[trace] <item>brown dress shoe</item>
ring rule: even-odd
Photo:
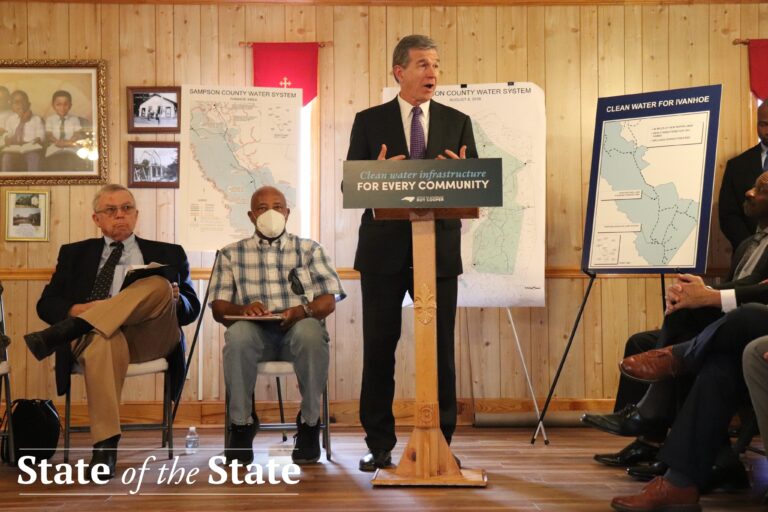
[[[619,365],[621,373],[632,379],[642,382],[648,383],[652,383],[656,382],[679,375],[682,371],[683,367],[681,359],[674,354],[671,346],[666,348],[652,350],[623,359]]]
[[[701,510],[699,503],[699,493],[695,485],[683,488],[673,486],[670,482],[663,477],[657,477],[647,484],[638,495],[617,497],[612,500],[611,505],[613,509],[622,512],[664,512],[668,511],[683,512],[697,512]]]

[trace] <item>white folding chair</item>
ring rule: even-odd
[[[158,423],[130,424],[121,424],[121,430],[125,431],[148,430],[162,430],[162,447],[168,447],[168,458],[173,459],[173,440],[172,407],[170,375],[168,369],[169,365],[165,358],[160,358],[142,363],[132,363],[128,366],[126,378],[159,373],[164,373],[164,392],[162,422]],[[71,394],[69,389],[66,394],[65,411],[64,446],[64,461],[68,462],[71,432],[89,432],[90,428],[86,426],[71,426]],[[83,371],[79,364],[75,363],[72,367],[71,374],[76,375],[82,375]]]
[[[272,377],[276,378],[276,385],[280,415],[280,423],[260,423],[259,429],[266,431],[283,431],[283,441],[288,440],[285,431],[296,430],[296,422],[286,422],[285,417],[282,393],[281,378],[290,376],[295,373],[293,363],[285,361],[258,362],[257,371],[258,376]],[[332,455],[330,433],[330,414],[328,398],[328,387],[326,382],[322,397],[322,406],[320,427],[322,432],[322,445],[326,453],[326,460],[331,461]],[[225,406],[225,443],[228,444],[229,410],[229,395],[226,393]],[[255,397],[254,399],[254,412],[255,410]]]

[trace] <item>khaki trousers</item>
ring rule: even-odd
[[[86,388],[92,440],[94,444],[120,433],[119,404],[123,384],[129,363],[140,363],[163,357],[170,353],[181,339],[170,282],[160,276],[153,276],[137,281],[115,296],[97,304],[79,316],[93,326],[94,330],[72,343],[72,351],[83,370]]]

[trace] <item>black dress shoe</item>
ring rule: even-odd
[[[638,439],[636,439],[617,453],[601,454],[594,455],[594,460],[606,465],[616,467],[628,467],[655,461],[659,448],[646,443]]]
[[[251,425],[239,425],[231,424],[229,427],[229,446],[225,447],[226,464],[228,465],[236,460],[243,465],[247,465],[252,462],[254,457],[252,444],[259,427],[258,418]]]
[[[378,469],[388,467],[392,465],[391,454],[391,450],[386,450],[382,451],[370,451],[363,457],[359,460],[359,470],[365,472],[372,472]]]
[[[99,468],[98,476],[100,480],[109,480],[115,476],[118,443],[120,439],[120,435],[116,435],[93,445],[92,459],[89,464],[89,468],[91,476],[91,480],[94,480],[96,465],[103,464],[107,466],[108,472],[105,476],[103,473],[103,467]]]
[[[30,333],[23,336],[29,349],[38,360],[43,360],[54,352],[58,347],[70,342],[91,331],[94,327],[84,320],[78,317],[70,317],[62,321],[56,323],[41,331]]]
[[[656,461],[651,464],[646,464],[629,467],[626,469],[628,475],[640,481],[650,481],[658,476],[663,476],[669,468],[666,463],[660,461]]]
[[[708,493],[717,490],[722,490],[726,492],[733,492],[745,490],[750,488],[750,481],[744,466],[740,461],[736,461],[726,466],[714,465],[709,480],[702,490],[702,493]]]
[[[599,429],[599,430],[616,435],[636,437],[656,430],[662,425],[662,421],[646,419],[641,416],[638,408],[634,405],[630,404],[617,413],[601,415],[589,414],[584,414],[581,418],[581,422]]]

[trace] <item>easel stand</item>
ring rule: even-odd
[[[522,350],[510,307],[506,307],[507,316],[512,330],[521,364],[523,369],[529,391],[537,418],[541,418],[541,414],[537,402],[536,397],[528,370],[524,354]],[[540,429],[544,438],[545,444],[549,443],[543,423],[540,421],[537,426],[537,430],[533,437],[537,437]]]
[[[597,274],[584,270],[583,272],[590,277],[589,283],[575,320],[564,352],[555,375],[542,411],[538,421],[537,427],[531,439],[530,443],[534,445],[539,431],[544,429],[544,419],[552,398],[560,376],[574,339],[578,326],[583,315],[584,309]],[[545,435],[545,445],[549,443]]]
[[[582,302],[578,312],[567,344],[548,394],[546,401],[538,421],[537,427],[531,439],[531,444],[535,444],[539,431],[543,432],[545,445],[549,444],[544,427],[544,418],[549,406],[561,373],[572,344],[577,329],[583,314],[584,309],[592,288],[593,283],[597,274],[586,271],[582,271],[590,277],[589,283]],[[665,300],[666,296],[665,283],[665,274],[661,272],[660,277],[661,286],[662,310],[665,311]],[[523,366],[526,372],[526,376],[531,393],[533,396],[533,391],[524,361]],[[521,356],[521,361],[523,356],[518,341],[518,350]],[[511,322],[511,314],[508,308],[508,314]],[[517,342],[517,335],[515,331],[515,338]],[[534,397],[534,406],[536,406],[536,401]],[[538,407],[536,410],[538,415]]]
[[[379,469],[372,480],[373,486],[460,486],[483,487],[487,486],[487,476],[483,469],[460,469],[440,428],[440,418],[438,400],[436,325],[437,302],[436,297],[435,246],[435,212],[431,210],[411,210],[410,217],[412,224],[413,248],[416,373],[415,391],[416,395],[415,426],[408,443],[396,468]],[[377,212],[377,218],[383,217]]]

